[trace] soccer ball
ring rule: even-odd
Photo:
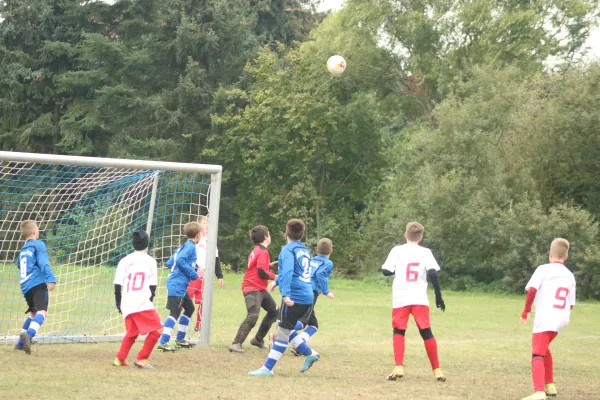
[[[346,62],[343,57],[338,55],[334,55],[329,58],[327,62],[327,68],[329,72],[333,75],[338,75],[342,74],[345,70],[346,66]]]

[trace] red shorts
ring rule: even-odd
[[[187,289],[187,292],[190,298],[193,299],[195,304],[201,304],[203,299],[203,292],[204,280],[203,278],[199,278],[199,279],[191,281]]]
[[[157,331],[163,328],[163,326],[159,316],[156,310],[152,309],[130,314],[125,318],[126,334],[127,337],[136,337],[141,334],[142,335],[155,331]]]
[[[545,331],[547,332],[534,333],[532,339],[532,354],[541,356],[545,356],[549,348],[550,343],[555,339],[559,332],[549,331]]]
[[[425,329],[430,328],[430,318],[429,307],[424,305],[411,305],[398,308],[394,308],[392,314],[392,327],[401,330],[406,330],[409,318],[412,313],[416,324],[419,329]]]

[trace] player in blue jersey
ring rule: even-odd
[[[305,225],[303,221],[296,219],[292,219],[287,222],[286,231],[287,244],[281,250],[278,260],[279,269],[278,282],[283,300],[280,310],[279,323],[276,331],[277,337],[263,366],[257,370],[249,372],[249,376],[273,376],[272,370],[290,343],[306,358],[300,372],[306,372],[319,358],[319,354],[309,347],[294,329],[297,322],[312,309],[314,297],[310,279],[310,252],[301,241],[304,235]]]
[[[22,236],[26,241],[18,257],[18,265],[20,272],[20,282],[21,290],[26,300],[28,308],[25,313],[31,313],[25,320],[19,339],[14,349],[24,350],[27,354],[31,354],[31,340],[37,333],[47,316],[49,297],[48,292],[54,290],[56,283],[56,279],[50,267],[46,246],[39,238],[40,233],[36,221],[27,220],[20,223],[20,228]]]
[[[160,351],[176,351],[169,346],[170,337],[179,317],[179,324],[175,344],[175,348],[190,348],[195,346],[184,338],[191,318],[195,310],[194,304],[187,292],[187,288],[191,280],[195,280],[199,278],[197,271],[196,258],[197,260],[196,245],[201,237],[201,227],[199,223],[195,222],[190,222],[184,225],[184,232],[188,240],[176,250],[167,262],[167,266],[171,271],[167,280],[167,303],[166,307],[170,312],[169,317],[165,320],[164,327],[157,349]],[[183,307],[183,315],[180,314]]]
[[[332,241],[327,238],[323,238],[318,241],[317,248],[317,256],[313,257],[310,262],[311,270],[311,283],[314,297],[313,306],[310,313],[304,316],[297,323],[295,327],[295,331],[300,331],[304,329],[299,336],[307,343],[312,336],[318,331],[318,321],[315,312],[315,308],[318,296],[322,294],[334,300],[334,294],[329,290],[328,279],[333,271],[333,262],[329,259],[333,249]],[[300,354],[295,347],[291,351],[295,356],[299,356]]]

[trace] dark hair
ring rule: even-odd
[[[257,225],[251,229],[249,233],[250,237],[250,238],[255,244],[259,244],[265,241],[266,237],[270,236],[269,235],[269,232],[267,227],[263,225]]]
[[[304,235],[305,229],[305,224],[302,220],[296,219],[291,219],[287,221],[286,230],[286,236],[294,241],[298,241],[302,239]]]

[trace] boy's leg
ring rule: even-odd
[[[29,328],[32,318],[31,316],[27,316],[24,321],[22,328],[22,333],[27,331]],[[17,344],[15,345],[15,349],[22,350],[23,348],[23,342],[21,338],[19,337]]]
[[[135,366],[142,368],[151,368],[151,365],[147,361],[154,347],[161,336],[160,331],[163,327],[158,314],[156,310],[152,309],[133,314],[132,315],[140,334],[148,334],[141,349],[136,358]],[[140,361],[145,361],[141,365]]]
[[[440,369],[439,357],[438,356],[437,342],[432,332],[430,325],[430,315],[428,306],[416,305],[412,306],[411,313],[414,318],[424,343],[425,348],[436,379],[439,381],[444,381],[446,380]]]
[[[29,309],[31,313],[32,318],[26,331],[21,332],[19,337],[21,342],[23,343],[23,349],[27,354],[31,354],[31,340],[37,333],[46,319],[49,299],[47,286],[39,286],[32,289],[26,294],[27,301],[30,305]]]
[[[318,321],[316,316],[315,309],[316,304],[319,294],[317,291],[313,291],[314,297],[313,306],[309,317],[304,323],[305,328],[300,335],[304,341],[308,343],[309,339],[318,331]]]
[[[547,376],[545,369],[545,356],[548,351],[549,344],[556,336],[556,332],[543,332],[539,333],[534,333],[532,337],[532,370],[531,374],[535,392],[545,392],[545,380]]]
[[[194,303],[190,297],[186,295],[183,299],[182,304],[183,310],[183,314],[179,319],[178,330],[176,338],[176,346],[185,348],[189,348],[195,346],[191,343],[184,339],[185,338],[187,331],[188,326],[190,321],[193,316],[195,309]]]
[[[272,297],[267,291],[263,291],[263,295],[262,299],[261,306],[266,312],[266,314],[263,319],[261,323],[255,336],[256,341],[260,343],[264,343],[264,340],[270,329],[273,324],[277,319],[277,307],[275,301]]]
[[[230,351],[240,352],[242,345],[253,328],[255,326],[258,319],[262,300],[263,297],[261,292],[257,291],[249,292],[244,294],[245,305],[247,310],[247,315],[239,328],[230,348]]]
[[[173,329],[174,329],[176,322],[179,317],[181,313],[181,306],[182,298],[177,296],[168,296],[166,308],[170,311],[170,315],[165,320],[163,332],[160,338],[159,343],[159,350],[167,351],[171,351],[172,349],[168,347],[168,342],[170,341]]]
[[[195,330],[198,331],[201,329],[202,307],[203,299],[203,293],[204,279],[200,277],[197,281],[196,287],[195,298],[195,303],[198,304],[198,309],[196,315],[196,319]]]
[[[129,314],[125,319],[126,334],[122,341],[120,348],[116,356],[116,362],[112,365],[119,366],[126,366],[126,359],[139,334],[139,331],[135,320],[133,316],[135,314]]]
[[[395,367],[391,374],[387,376],[387,380],[394,381],[403,377],[404,373],[403,367],[405,351],[405,334],[409,316],[411,310],[411,306],[406,306],[404,307],[394,308],[392,312],[393,342],[393,346],[395,363]]]

